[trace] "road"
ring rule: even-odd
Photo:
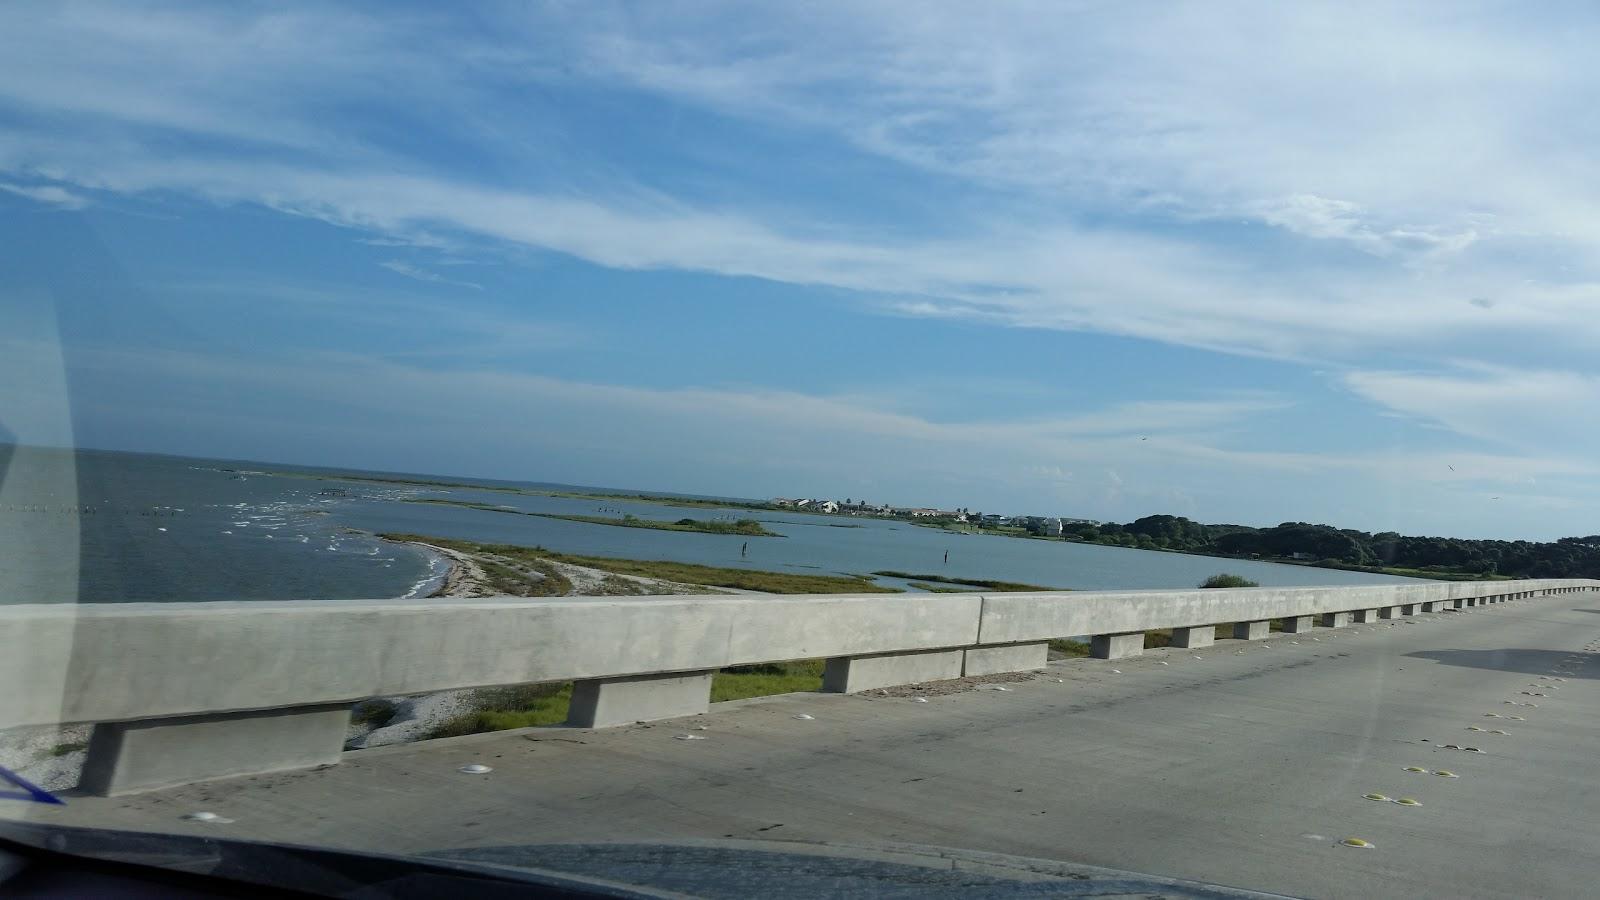
[[[1593,895],[1600,872],[1600,758],[1600,662],[1600,594],[1576,593],[1249,643],[1229,640],[1202,651],[1162,650],[1120,661],[1066,660],[1025,681],[927,698],[798,694],[718,705],[707,716],[599,732],[549,727],[350,753],[337,768],[213,782],[122,798],[73,798],[66,808],[41,810],[40,821],[247,837],[400,852],[557,841],[719,838],[924,844],[1050,858],[1301,896],[1369,898],[1424,895],[1577,897]],[[233,820],[229,824],[185,822],[180,816],[202,809]],[[1364,799],[1370,793],[1417,800],[1419,807]],[[493,767],[489,774],[462,774],[458,767],[475,763]],[[1360,850],[1338,843],[1349,836],[1374,845]]]

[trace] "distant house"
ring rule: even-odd
[[[1300,551],[1292,553],[1290,557],[1291,559],[1299,561],[1313,561],[1317,559],[1315,555],[1311,553]]]
[[[1047,536],[1060,537],[1064,532],[1064,524],[1061,518],[1047,518],[1044,532]]]
[[[791,508],[795,506],[797,501],[792,498],[774,498],[769,501],[772,506]]]
[[[839,512],[840,506],[836,501],[830,500],[814,501],[809,508],[815,511],[819,511],[825,513],[835,513]]]
[[[907,511],[912,518],[930,518],[937,517],[945,515],[938,510],[930,508],[913,508]]]

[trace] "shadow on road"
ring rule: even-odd
[[[1557,669],[1567,670],[1559,674],[1569,679],[1578,678],[1592,679],[1600,676],[1600,667],[1592,663],[1586,665],[1566,664],[1565,660],[1572,656],[1600,658],[1600,654],[1528,648],[1509,648],[1494,650],[1433,650],[1408,653],[1406,657],[1428,659],[1447,665],[1547,676]]]
[[[1574,608],[1573,611],[1600,614],[1600,609]]]

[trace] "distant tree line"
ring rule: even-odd
[[[1553,542],[1508,541],[1406,536],[1393,532],[1372,533],[1301,522],[1289,522],[1267,528],[1225,524],[1204,524],[1179,516],[1153,514],[1128,523],[1067,523],[1064,535],[1067,539],[1138,548],[1176,550],[1239,557],[1298,558],[1333,567],[1401,568],[1476,575],[1499,575],[1530,578],[1579,577],[1600,578],[1600,535],[1562,538]]]

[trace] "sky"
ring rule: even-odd
[[[1599,9],[1584,3],[954,3],[835,3],[181,4],[16,2],[0,5],[0,352],[0,440],[737,496],[816,496],[1124,521],[1156,512],[1253,525],[1306,520],[1372,531],[1540,539],[1600,532],[1600,170]]]

